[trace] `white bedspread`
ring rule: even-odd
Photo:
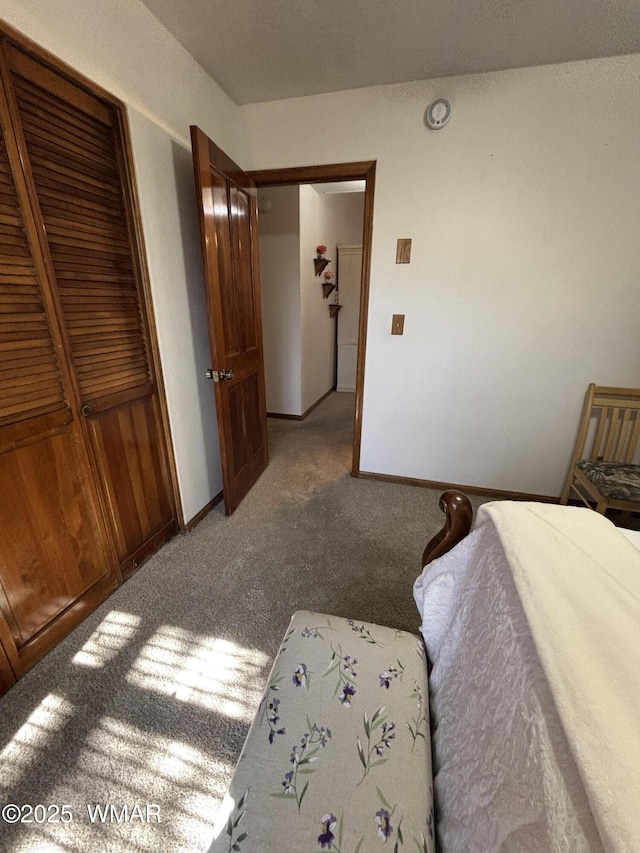
[[[436,766],[435,786],[440,818],[440,841],[444,853],[467,850],[560,853],[566,851],[640,851],[640,553],[610,522],[586,509],[499,501],[481,507],[473,532],[454,551],[432,564],[415,583],[415,598],[423,617],[423,634],[434,666],[431,676]]]

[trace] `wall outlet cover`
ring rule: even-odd
[[[391,335],[403,335],[405,315],[403,314],[394,314],[392,317],[392,324]]]

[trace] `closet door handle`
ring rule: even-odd
[[[83,416],[88,417],[94,413],[93,407],[90,405],[86,404],[81,407],[81,412]]]

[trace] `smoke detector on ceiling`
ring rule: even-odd
[[[438,98],[431,103],[426,110],[424,118],[426,126],[433,131],[441,130],[447,123],[451,114],[451,105],[445,98]]]

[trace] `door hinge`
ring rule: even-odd
[[[213,382],[218,382],[219,380],[219,376],[218,371],[215,371],[211,369],[207,369],[205,372],[206,378],[215,381]]]

